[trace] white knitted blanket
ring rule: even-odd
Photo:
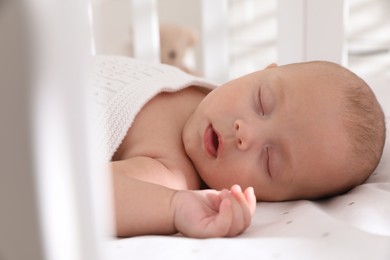
[[[187,74],[174,67],[162,64],[158,64],[145,62],[126,57],[114,56],[94,56],[90,64],[90,72],[89,79],[94,103],[96,103],[97,125],[103,131],[99,131],[95,139],[101,158],[106,161],[110,160],[124,138],[135,117],[145,104],[160,92],[174,92],[193,85],[214,89],[216,85],[201,78]]]

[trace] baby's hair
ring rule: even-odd
[[[334,76],[339,74],[340,78],[341,98],[345,110],[341,114],[342,120],[347,132],[352,151],[351,159],[349,162],[352,177],[349,182],[335,193],[343,193],[366,181],[378,165],[383,152],[386,135],[386,129],[384,113],[373,92],[366,82],[361,78],[351,71],[337,64],[328,63],[329,66],[334,66],[336,70]]]
[[[351,72],[346,72],[356,79],[347,83],[351,85],[344,88],[345,106],[346,110],[344,114],[344,123],[350,135],[354,153],[356,157],[353,163],[359,165],[360,171],[357,168],[357,185],[365,182],[377,166],[381,158],[383,151],[386,135],[386,128],[384,115],[383,111],[371,89],[364,80]]]

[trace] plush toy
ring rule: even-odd
[[[190,28],[172,24],[160,24],[160,52],[161,62],[167,64],[175,66],[179,68],[188,73],[198,75],[200,74],[195,71],[195,62],[194,49],[196,45],[197,41],[197,35],[196,31]]]

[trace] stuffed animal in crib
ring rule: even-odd
[[[191,28],[189,28],[173,24],[166,24],[162,23],[164,24],[160,24],[160,52],[161,62],[167,64],[175,66],[188,73],[200,76],[195,69],[195,57],[194,53],[195,47],[197,43],[197,35],[196,31]]]

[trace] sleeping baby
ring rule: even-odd
[[[364,182],[378,165],[383,150],[385,138],[385,125],[383,112],[371,89],[361,78],[345,68],[334,63],[317,61],[279,66],[273,64],[264,69],[217,86],[203,79],[187,74],[167,65],[147,63],[124,57],[95,56],[92,63],[92,74],[94,94],[101,113],[100,121],[105,131],[99,139],[103,159],[109,161],[112,171],[117,235],[121,237],[152,234],[173,234],[179,232],[186,236],[199,238],[235,236],[245,231],[250,224],[256,205],[256,201],[282,201],[304,199],[317,199],[341,194]]]

